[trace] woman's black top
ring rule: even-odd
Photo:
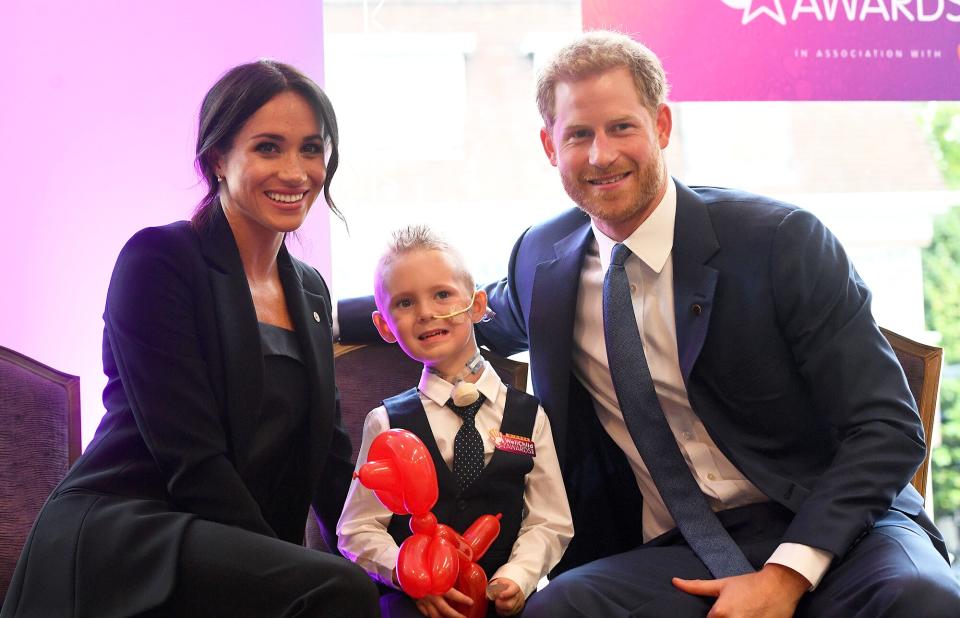
[[[311,495],[305,472],[309,461],[307,415],[309,400],[309,387],[299,341],[294,331],[261,322],[258,324],[264,365],[264,384],[263,399],[255,431],[257,437],[252,448],[244,480],[261,508],[264,517],[280,538],[295,543],[302,544],[307,511]]]

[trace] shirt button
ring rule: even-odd
[[[712,473],[708,473],[707,477],[710,481],[714,481],[717,480],[717,476]]]
[[[637,291],[637,286],[634,284],[630,284],[630,289],[631,293],[636,293]]]
[[[693,436],[691,432],[683,432],[682,436],[685,440],[689,441],[693,439]]]

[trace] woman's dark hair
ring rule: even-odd
[[[222,76],[205,96],[200,111],[195,166],[207,187],[207,192],[197,206],[192,217],[192,223],[195,228],[202,228],[209,222],[220,203],[218,195],[219,188],[215,171],[216,157],[228,152],[236,135],[247,120],[273,97],[283,92],[292,91],[302,96],[314,110],[324,142],[330,153],[326,166],[326,175],[323,187],[324,198],[331,211],[343,221],[343,217],[330,195],[330,186],[339,162],[337,121],[332,106],[326,95],[315,82],[292,66],[272,60],[261,60],[235,67]]]

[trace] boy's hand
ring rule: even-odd
[[[501,616],[511,616],[520,612],[525,607],[525,596],[517,584],[508,578],[501,577],[495,579],[490,582],[491,585],[497,585],[501,588],[494,598],[496,613]]]
[[[432,595],[428,595],[420,599],[412,599],[420,613],[429,618],[466,618],[464,615],[453,609],[449,602],[457,603],[468,606],[473,605],[473,600],[453,587],[442,596]],[[393,570],[392,578],[395,586],[401,590],[396,566]]]
[[[469,597],[454,588],[450,588],[443,596],[433,595],[428,595],[422,598],[414,600],[417,608],[423,615],[429,618],[466,618],[464,615],[456,611],[450,604],[451,602],[469,606],[473,603]]]

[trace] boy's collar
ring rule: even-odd
[[[439,406],[444,406],[451,397],[454,385],[426,369],[422,371],[420,382],[418,387],[420,392]],[[502,383],[497,373],[488,362],[483,361],[484,367],[482,373],[475,384],[479,392],[491,401],[496,401],[499,394],[500,387]]]

